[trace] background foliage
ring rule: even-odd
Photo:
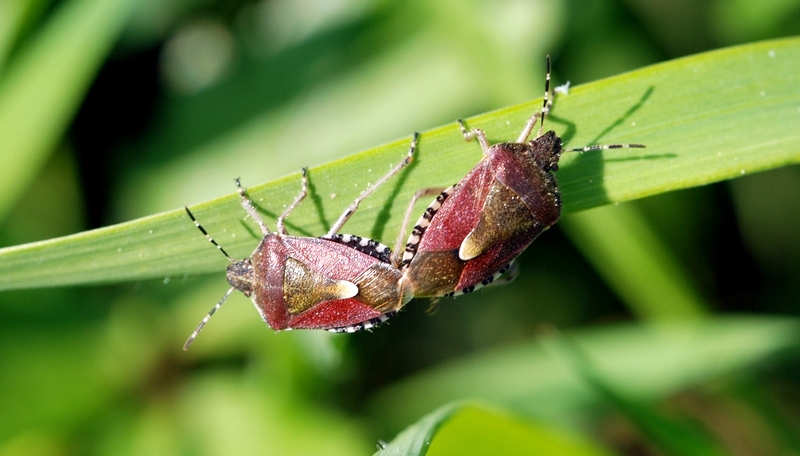
[[[219,273],[99,286],[6,291],[0,295],[0,454],[367,454],[412,423],[417,423],[391,444],[415,455],[430,448],[430,454],[800,454],[797,343],[800,285],[800,169],[790,166],[721,183],[573,214],[543,236],[521,258],[522,275],[513,285],[442,303],[433,317],[425,313],[426,302],[414,302],[392,323],[373,332],[346,336],[313,332],[271,333],[243,297],[234,295],[187,354],[179,351],[184,339],[227,287],[221,276],[225,261],[197,234],[197,243],[219,261]],[[253,185],[469,115],[541,96],[543,54],[553,55],[556,82],[576,85],[662,61],[723,46],[794,34],[800,30],[800,5],[793,2],[558,1],[372,2],[366,0],[178,1],[0,1],[0,151],[0,246],[12,246],[106,226],[232,193],[234,176]],[[350,187],[333,197],[320,182],[318,207],[360,191],[366,180],[351,175],[342,178]],[[293,194],[294,176],[275,197],[277,208]],[[225,219],[211,224],[226,243]],[[692,110],[692,99],[675,99],[675,103]]]

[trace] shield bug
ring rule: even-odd
[[[407,155],[404,160],[364,192],[345,210],[326,235],[318,238],[290,236],[287,232],[283,222],[307,195],[307,176],[304,168],[301,192],[276,221],[276,232],[270,231],[237,179],[237,185],[242,207],[258,225],[264,237],[250,257],[236,262],[205,230],[187,207],[186,212],[197,227],[231,262],[227,269],[227,280],[231,287],[200,323],[185,343],[184,350],[188,348],[208,321],[235,289],[251,299],[265,322],[274,330],[309,329],[321,329],[338,332],[351,332],[372,327],[386,320],[410,300],[413,296],[401,286],[402,274],[390,261],[391,249],[371,239],[338,233],[341,228],[355,211],[362,200],[411,162],[419,135],[415,134]]]
[[[476,138],[483,152],[483,158],[458,184],[446,189],[425,189],[417,192],[406,214],[403,231],[417,198],[441,191],[417,222],[409,238],[402,256],[393,260],[403,272],[418,297],[451,296],[469,292],[492,283],[510,267],[513,260],[539,235],[558,221],[561,211],[561,198],[555,174],[562,151],[588,151],[629,147],[640,148],[645,146],[637,144],[596,145],[575,149],[563,149],[561,138],[553,131],[542,132],[544,119],[550,108],[550,60],[548,55],[543,108],[529,119],[516,141],[490,145],[485,132],[480,129],[468,130],[463,121],[457,120],[466,141]],[[540,118],[541,124],[535,139],[528,139]],[[398,255],[402,232],[395,250]]]

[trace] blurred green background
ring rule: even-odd
[[[479,399],[489,411],[464,413],[444,427],[430,454],[800,454],[800,370],[796,318],[800,313],[800,171],[796,166],[572,215],[537,241],[520,259],[521,275],[512,285],[441,302],[433,316],[424,300],[413,301],[401,315],[376,331],[347,335],[303,331],[277,334],[266,328],[246,298],[235,293],[187,354],[181,351],[183,341],[228,287],[222,274],[100,286],[0,292],[0,455],[123,454],[367,454],[425,414],[452,400]],[[36,117],[18,119],[26,140],[0,151],[8,174],[0,169],[0,247],[18,245],[117,223],[232,193],[234,177],[256,184],[463,117],[541,96],[544,54],[552,54],[555,84],[579,84],[673,58],[735,44],[800,34],[800,2],[727,0],[464,1],[274,0],[252,1],[0,0],[0,125],[11,125],[22,93],[36,93]],[[626,244],[625,229],[635,232],[687,292],[678,304],[671,296],[648,296],[659,278],[646,275],[632,288],[607,248]],[[58,83],[39,84],[22,70],[52,57],[54,64],[39,71],[43,81],[57,73]],[[646,259],[629,258],[628,269],[646,269]],[[647,325],[670,316],[665,328]],[[46,54],[60,45],[71,52]]]

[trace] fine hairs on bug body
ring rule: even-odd
[[[276,221],[276,233],[269,230],[242,186],[236,181],[242,207],[258,225],[264,237],[249,258],[237,262],[207,233],[187,207],[186,212],[197,227],[231,262],[227,269],[227,279],[231,288],[201,322],[185,343],[184,350],[188,348],[211,317],[233,291],[238,290],[251,299],[266,323],[274,330],[307,329],[322,329],[337,332],[352,332],[377,325],[393,315],[413,297],[412,291],[404,286],[405,280],[400,271],[390,262],[391,250],[386,246],[370,239],[338,233],[341,228],[356,210],[361,201],[411,162],[419,135],[415,133],[407,155],[402,162],[366,190],[345,210],[326,235],[319,238],[290,236],[285,229],[284,220],[308,194],[306,170],[303,168],[301,192]]]
[[[553,131],[543,132],[544,119],[552,106],[550,90],[550,59],[548,55],[544,101],[541,110],[530,117],[516,141],[490,145],[485,132],[478,128],[469,130],[459,118],[458,123],[466,141],[477,140],[484,154],[481,160],[458,184],[446,189],[434,188],[419,190],[410,203],[392,261],[400,268],[417,297],[435,297],[459,295],[492,284],[506,271],[511,269],[501,282],[512,280],[515,272],[512,262],[538,236],[558,221],[561,211],[560,191],[554,174],[562,152],[584,152],[608,149],[646,147],[639,144],[596,145],[573,149],[563,149],[561,138]],[[416,223],[400,257],[400,246],[416,199],[439,193]],[[538,121],[542,121],[536,137],[528,140]]]

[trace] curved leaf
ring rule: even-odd
[[[446,405],[427,415],[400,433],[393,441],[382,448],[376,454],[376,456],[400,455],[417,456],[424,456],[427,452],[431,444],[433,437],[442,425],[463,407],[457,404]]]

